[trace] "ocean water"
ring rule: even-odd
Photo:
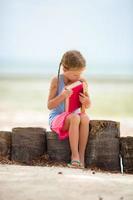
[[[20,62],[16,63],[17,62],[0,62],[0,75],[18,75],[16,74],[25,75],[39,75],[48,76],[52,75],[57,74],[58,70],[58,63],[47,63],[49,62],[41,63],[37,62],[39,63]],[[84,72],[86,76],[99,76],[124,77],[128,77],[131,79],[133,79],[133,65],[125,65],[101,64],[89,64],[91,65],[87,65],[85,72]]]

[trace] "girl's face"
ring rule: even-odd
[[[63,68],[64,74],[64,76],[69,80],[72,82],[74,82],[80,80],[82,74],[85,69],[85,68],[81,69],[68,69],[70,70],[66,69],[68,70],[64,69]]]

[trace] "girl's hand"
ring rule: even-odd
[[[71,96],[72,94],[72,90],[66,89],[66,88],[62,91],[61,95],[62,95],[66,98]]]
[[[86,94],[80,93],[79,99],[82,105],[84,105],[86,108],[90,107],[91,103],[89,96],[84,95]]]

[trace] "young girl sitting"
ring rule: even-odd
[[[69,137],[70,146],[71,150],[71,163],[67,165],[70,167],[80,168],[84,168],[84,163],[85,151],[88,138],[89,130],[89,118],[85,112],[81,112],[79,109],[71,113],[65,111],[65,100],[72,94],[71,90],[66,89],[66,85],[67,86],[77,81],[79,81],[83,82],[86,87],[87,88],[87,83],[85,79],[81,77],[82,73],[85,69],[86,63],[84,58],[79,51],[72,50],[74,51],[67,51],[63,56],[60,63],[58,73],[58,77],[54,77],[51,82],[48,100],[47,106],[51,111],[49,117],[49,123],[51,130],[52,130],[58,134],[60,140],[61,139],[62,140]],[[86,88],[86,93],[80,93],[79,97],[80,103],[81,101],[82,108],[89,108],[90,106],[90,99]],[[60,74],[60,70],[61,66],[62,68],[63,73]]]

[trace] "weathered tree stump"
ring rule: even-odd
[[[59,140],[57,134],[53,132],[48,132],[46,133],[47,143],[47,152],[49,156],[50,159],[56,161],[60,161],[69,162],[70,160],[70,150],[69,139],[61,140]]]
[[[120,138],[120,152],[122,157],[123,171],[127,173],[133,173],[133,137],[124,137]]]
[[[0,156],[5,156],[9,158],[10,158],[10,156],[11,150],[10,152],[11,148],[11,132],[7,131],[0,131]]]
[[[119,152],[119,147],[120,127],[120,123],[118,122],[102,120],[92,120],[90,121],[89,130],[89,136],[87,145],[86,150],[86,166],[88,167],[95,168],[99,168],[103,170],[120,171]]]
[[[34,127],[28,127],[26,128],[18,127],[12,129],[12,160],[22,162],[28,164],[30,163],[30,161],[42,155],[46,152],[46,130],[42,128]]]

